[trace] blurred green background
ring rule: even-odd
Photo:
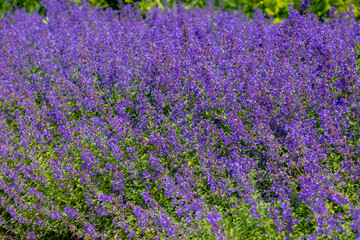
[[[300,9],[301,0],[211,0],[216,7],[220,4],[223,9],[228,10],[237,9],[240,7],[247,17],[253,17],[254,8],[258,8],[269,16],[273,16],[276,23],[277,22],[288,16],[288,6],[291,2],[296,9]],[[349,11],[349,2],[355,7],[354,12],[355,17],[359,20],[360,10],[360,0],[311,0],[311,12],[317,14],[320,18],[324,17],[328,17],[328,12],[331,7],[336,7],[338,13],[342,11]],[[40,11],[40,13],[45,13],[44,9],[42,9],[40,4],[41,0],[0,0],[0,14],[3,14],[16,6],[20,8],[25,8],[27,12]],[[152,7],[157,5],[162,8],[165,1],[171,6],[176,0],[123,0],[123,4],[134,4],[135,2],[139,2],[139,7],[144,11],[148,11]],[[104,9],[110,7],[117,10],[119,5],[118,0],[88,0],[93,5],[99,5]],[[187,8],[204,7],[208,0],[180,0]],[[79,2],[87,0],[69,0],[70,1],[75,1]]]

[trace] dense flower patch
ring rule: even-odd
[[[79,5],[49,0],[46,4],[46,18],[19,10],[0,21],[0,222],[2,232],[32,239],[58,239],[62,237],[77,239],[224,239],[257,238],[262,239],[305,238],[360,238],[360,84],[356,44],[360,42],[360,25],[350,14],[332,15],[329,22],[321,22],[303,6],[301,13],[291,8],[289,18],[275,25],[258,11],[252,21],[235,12],[223,12],[212,8],[187,10],[181,7],[171,11],[155,9],[143,14],[128,6],[119,12],[94,10],[87,4]]]

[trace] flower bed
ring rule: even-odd
[[[165,239],[233,239],[254,238],[258,239],[309,238],[360,238],[359,180],[360,176],[360,82],[357,61],[360,25],[350,14],[332,15],[329,22],[321,22],[304,8],[302,14],[290,7],[289,18],[275,25],[257,10],[253,21],[236,12],[225,12],[212,8],[185,10],[181,5],[174,10],[153,10],[143,14],[128,6],[119,12],[94,10],[89,5],[50,1],[46,5],[46,18],[20,10],[0,21],[0,232],[30,239]]]

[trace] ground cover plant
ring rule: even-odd
[[[286,239],[343,239],[360,238],[360,164],[360,82],[359,78],[360,26],[351,13],[336,14],[331,8],[329,21],[322,22],[308,11],[309,3],[304,3],[300,12],[290,6],[289,17],[276,25],[258,10],[251,21],[239,12],[225,12],[211,7],[187,10],[180,5],[171,11],[154,9],[144,14],[128,5],[119,11],[95,9],[86,3],[80,5],[63,1],[45,1],[46,17],[19,10],[0,21],[0,231],[2,235],[19,239]]]

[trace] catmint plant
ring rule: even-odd
[[[41,3],[46,9],[46,16],[17,10],[0,21],[0,234],[27,239],[239,239],[245,238],[268,239],[347,239],[360,238],[360,164],[360,95],[359,62],[360,26],[351,13],[336,14],[332,8],[329,21],[321,21],[308,11],[311,1],[304,1],[300,12],[289,5],[289,17],[278,24],[257,9],[252,20],[237,12],[226,12],[211,6],[201,9],[187,9],[180,4],[172,9],[153,9],[143,14],[136,6],[128,5],[118,11],[96,8],[84,3],[45,0]]]

